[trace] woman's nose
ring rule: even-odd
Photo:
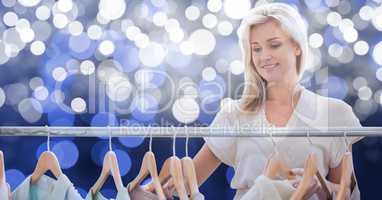
[[[264,54],[262,56],[262,61],[266,61],[265,62],[272,60],[273,56],[269,53],[264,52]]]

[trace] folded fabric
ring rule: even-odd
[[[35,183],[31,185],[31,175],[22,183],[16,189],[12,194],[13,200],[72,200],[82,200],[82,198],[78,192],[73,186],[73,185],[67,177],[66,175],[62,174],[56,180],[45,175],[44,175]]]
[[[142,188],[138,186],[139,187],[135,187],[130,193],[131,200],[159,200],[158,196],[154,193],[147,191],[143,190]],[[170,196],[171,192],[167,189],[165,188],[163,192],[164,192],[166,196]],[[172,196],[171,198],[166,198],[169,200],[173,200]]]
[[[290,199],[290,198],[295,190],[295,189],[288,181],[284,180],[273,180],[263,175],[260,175],[255,181],[254,185],[249,189],[247,193],[245,193],[241,200],[254,200],[252,199],[261,200],[283,200]]]
[[[117,200],[130,200],[130,196],[127,189],[125,187],[122,187],[117,189],[117,192],[118,190],[117,197],[114,199]],[[85,199],[86,200],[108,200],[99,192],[97,192],[94,196],[90,190]]]

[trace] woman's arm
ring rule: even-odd
[[[208,179],[208,178],[216,169],[221,163],[221,162],[213,153],[205,143],[203,146],[196,155],[193,160],[194,161],[195,169],[197,177],[198,185],[200,186],[204,181]]]

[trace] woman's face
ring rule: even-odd
[[[265,79],[268,84],[285,84],[297,82],[298,77],[296,63],[296,56],[300,55],[301,51],[299,47],[284,30],[282,30],[279,24],[273,20],[269,20],[264,23],[253,26],[250,31],[250,38],[252,62],[255,68],[262,78]]]

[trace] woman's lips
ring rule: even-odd
[[[278,66],[278,63],[274,63],[276,64],[263,65],[262,68],[265,69],[272,69]]]

